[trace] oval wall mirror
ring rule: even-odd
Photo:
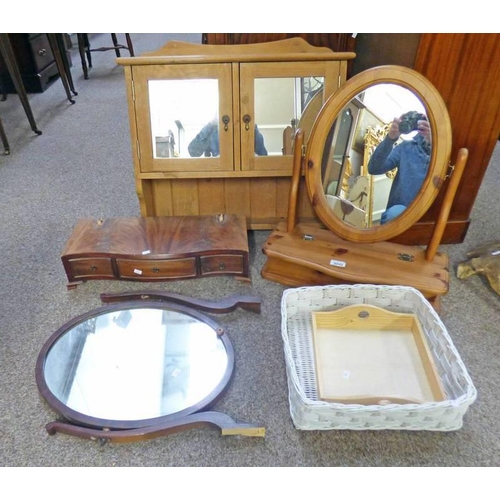
[[[229,384],[234,366],[234,352],[229,338],[213,319],[184,305],[163,303],[152,301],[131,301],[103,306],[71,320],[56,331],[45,344],[38,357],[36,369],[36,381],[41,394],[52,408],[69,422],[83,427],[108,430],[162,428],[175,421],[182,423],[182,419],[212,405]]]
[[[355,76],[329,98],[320,111],[310,133],[305,160],[305,171],[308,193],[317,215],[330,230],[348,241],[369,242],[389,240],[402,233],[419,220],[435,200],[447,172],[451,148],[451,125],[445,104],[435,87],[420,74],[408,68],[396,66],[383,66],[367,70]]]

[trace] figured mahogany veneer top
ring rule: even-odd
[[[224,214],[209,216],[149,217],[114,218],[102,219],[83,219],[78,222],[62,254],[66,256],[81,254],[125,255],[146,257],[150,255],[156,258],[163,257],[189,255],[196,253],[216,253],[221,251],[238,252],[248,252],[248,245],[246,219],[243,215],[229,215]]]

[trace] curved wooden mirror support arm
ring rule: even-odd
[[[237,422],[226,414],[213,411],[205,411],[186,416],[179,420],[171,423],[141,428],[122,430],[93,429],[59,421],[55,421],[46,425],[46,429],[49,435],[53,435],[57,432],[81,438],[98,441],[102,444],[109,442],[132,442],[155,438],[195,428],[208,427],[220,429],[222,435],[239,435],[251,437],[265,437],[265,428]]]
[[[295,134],[294,145],[293,166],[291,182],[287,220],[287,232],[292,233],[294,230],[296,224],[297,212],[297,203],[302,167],[303,156],[302,155],[302,150],[304,142],[304,133],[301,129],[297,129]]]
[[[201,299],[197,299],[177,294],[158,291],[145,291],[141,292],[126,292],[115,294],[102,293],[100,296],[102,303],[108,303],[125,302],[133,300],[150,300],[174,303],[193,307],[201,311],[217,314],[222,314],[232,312],[238,307],[251,312],[260,313],[260,307],[261,303],[260,298],[251,296],[235,295],[217,302],[214,302]]]

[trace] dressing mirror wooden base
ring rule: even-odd
[[[286,224],[282,223],[272,233],[262,248],[267,260],[261,271],[262,277],[286,286],[315,286],[333,284],[371,284],[412,286],[420,291],[435,308],[439,308],[439,296],[447,293],[449,284],[448,258],[446,254],[437,252],[435,258],[430,262],[425,259],[425,250],[419,247],[412,247],[386,242],[362,244],[343,240],[330,231],[313,224],[298,224],[291,233],[287,231]]]

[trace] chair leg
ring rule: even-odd
[[[71,97],[69,81],[67,71],[63,61],[63,55],[61,54],[59,42],[57,38],[58,34],[52,33],[47,34],[50,46],[53,53],[61,80],[66,93],[67,98],[73,105],[76,101]]]
[[[135,56],[133,46],[130,35],[129,33],[125,33],[126,40],[127,42],[127,46],[129,50],[131,58]]]
[[[64,35],[59,32],[56,36],[60,53],[61,53],[63,65],[67,76],[69,86],[71,91],[72,91],[73,95],[77,96],[78,94],[74,86],[71,70],[66,51],[66,47],[64,39]]]
[[[4,149],[5,155],[9,155],[10,153],[10,148],[6,134],[3,125],[1,118],[0,119],[0,137],[2,141]]]
[[[94,67],[92,65],[92,58],[89,39],[87,33],[85,33],[83,34],[85,45],[85,50],[87,58],[88,63],[88,67],[90,68]]]
[[[77,40],[81,63],[84,76],[84,79],[89,79],[88,72],[88,70],[85,53],[86,48],[84,34],[78,33],[77,36]]]
[[[112,41],[115,49],[115,53],[117,57],[119,57],[121,56],[119,48],[119,44],[117,38],[116,33],[111,33]]]
[[[111,33],[113,47],[102,47],[91,49],[87,33],[82,34],[77,34],[78,46],[85,80],[89,78],[87,64],[84,56],[87,55],[88,67],[92,68],[91,51],[103,51],[114,50],[117,57],[121,57],[120,50],[124,49],[129,51],[132,58],[135,54],[130,34],[126,33],[125,35],[126,39],[126,45],[120,44],[117,37],[116,33]]]

